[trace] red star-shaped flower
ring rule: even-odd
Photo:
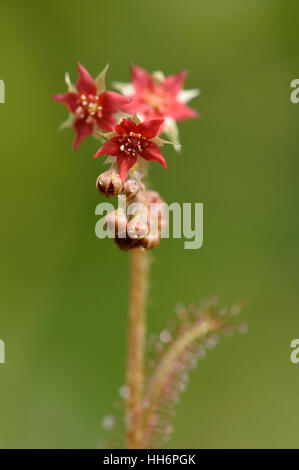
[[[177,74],[165,77],[162,72],[155,72],[151,75],[145,70],[139,67],[133,65],[131,68],[131,84],[125,84],[118,82],[114,84],[117,89],[126,96],[130,97],[131,101],[124,109],[131,113],[135,112],[143,119],[164,119],[164,125],[161,127],[160,132],[165,132],[171,140],[178,144],[178,132],[176,122],[183,121],[187,119],[199,117],[198,113],[186,105],[188,101],[199,94],[199,90],[183,90],[183,85],[187,75],[187,71],[182,71]]]
[[[105,84],[105,77],[108,66],[103,70],[95,81],[85,68],[78,62],[78,69],[79,77],[76,86],[71,83],[68,75],[66,75],[66,79],[69,89],[67,93],[60,94],[52,96],[55,101],[64,103],[70,111],[71,115],[68,120],[61,127],[74,127],[76,133],[76,137],[74,143],[74,148],[78,148],[83,138],[93,134],[95,126],[105,131],[110,131],[114,129],[116,122],[114,114],[121,110],[130,100],[115,92],[106,91]]]
[[[120,124],[116,125],[114,132],[105,135],[110,139],[95,153],[94,158],[104,155],[115,156],[119,170],[119,173],[122,181],[125,181],[128,172],[136,163],[139,156],[148,161],[157,161],[163,165],[167,169],[166,163],[164,158],[160,151],[159,146],[169,142],[163,140],[157,137],[164,122],[163,119],[150,120],[141,123],[134,115],[133,120],[123,119]]]

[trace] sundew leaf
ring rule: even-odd
[[[148,376],[143,404],[144,408],[144,421],[143,444],[144,448],[163,448],[173,432],[172,419],[175,414],[175,406],[178,402],[180,395],[186,388],[189,378],[190,371],[196,367],[199,359],[204,358],[207,352],[215,347],[221,334],[229,336],[236,332],[247,332],[247,325],[236,320],[235,316],[240,313],[244,301],[234,305],[229,309],[219,306],[218,299],[215,295],[210,299],[204,299],[198,308],[194,305],[185,306],[179,305],[176,309],[176,315],[158,337],[153,336],[149,338],[148,357]]]

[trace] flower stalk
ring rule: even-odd
[[[126,420],[126,434],[127,448],[132,449],[136,449],[141,448],[143,424],[142,407],[144,384],[144,356],[145,346],[146,324],[145,314],[148,285],[149,263],[148,252],[139,248],[134,248],[131,252],[130,294],[129,303],[129,315],[127,357],[127,385],[129,392],[129,396],[127,401]]]

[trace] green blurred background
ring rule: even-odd
[[[0,338],[6,342],[6,365],[0,364],[0,447],[32,447],[61,448],[95,447],[102,436],[101,418],[113,410],[124,375],[127,316],[128,254],[117,251],[110,240],[98,240],[95,235],[95,206],[101,201],[95,189],[95,179],[103,169],[101,160],[91,160],[98,144],[94,139],[85,140],[77,152],[72,151],[73,131],[56,132],[67,115],[65,108],[49,99],[51,94],[65,91],[64,73],[67,69],[76,80],[76,62],[80,60],[94,76],[109,62],[108,84],[113,80],[128,81],[131,61],[151,71],[161,69],[167,74],[186,68],[191,70],[185,88],[199,87],[203,92],[191,105],[203,114],[203,119],[181,123],[180,131],[183,148],[181,156],[166,148],[165,153],[169,168],[167,174],[160,165],[151,164],[151,183],[168,202],[204,202],[204,246],[199,250],[183,250],[183,240],[164,240],[153,254],[152,277],[147,326],[152,333],[161,331],[177,302],[196,301],[217,292],[225,305],[246,297],[249,302],[243,316],[250,326],[249,334],[224,341],[200,363],[178,408],[174,435],[169,445],[175,448],[298,447],[299,395],[299,367],[290,362],[290,341],[299,336],[298,307],[298,177],[299,107],[290,102],[290,80],[299,77],[298,21],[299,5],[296,1],[276,0],[144,1],[91,1],[80,2],[55,0],[47,3],[14,1],[1,3],[0,36],[0,77],[6,83],[6,103],[0,105],[1,135],[1,301]]]

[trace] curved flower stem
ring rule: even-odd
[[[127,384],[129,391],[129,396],[127,402],[126,425],[126,432],[127,448],[132,449],[137,449],[142,447],[142,434],[143,430],[142,409],[142,400],[144,384],[144,359],[145,339],[146,325],[145,312],[148,283],[148,278],[149,264],[148,253],[137,248],[131,250],[131,270],[129,308],[129,315],[127,357]]]
[[[203,338],[210,333],[221,329],[221,323],[216,319],[210,319],[208,318],[193,326],[179,337],[171,346],[162,358],[155,371],[150,381],[147,392],[145,395],[145,401],[149,404],[144,417],[144,444],[146,449],[151,435],[151,429],[149,422],[153,408],[167,381],[168,376],[174,369],[174,364],[185,350],[196,340]]]

